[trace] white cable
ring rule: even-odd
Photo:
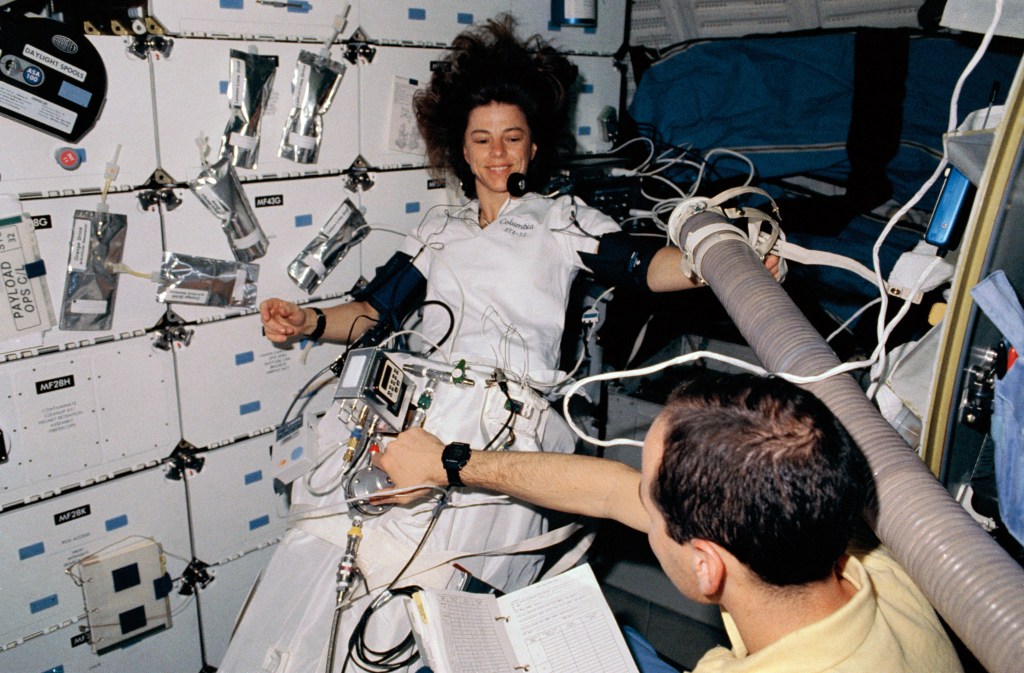
[[[845,329],[869,308],[881,302],[881,297],[876,297],[861,307],[826,338],[826,342],[829,342]]]
[[[872,261],[881,300],[881,305],[876,330],[880,350],[879,357],[884,360],[884,346],[887,335],[895,327],[895,323],[905,315],[905,311],[901,311],[887,326],[885,322],[888,305],[888,294],[885,290],[884,281],[881,274],[880,251],[884,240],[899,221],[928,191],[942,173],[949,162],[944,142],[942,158],[934,172],[911,199],[892,216],[877,239],[872,249]],[[990,43],[1002,14],[1003,0],[996,0],[993,18],[978,48],[959,77],[953,91],[950,102],[950,111],[947,127],[947,133],[953,132],[956,128],[958,99],[964,83],[984,54]],[[876,388],[878,382],[873,380],[871,387]]]

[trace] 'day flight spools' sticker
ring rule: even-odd
[[[93,127],[101,111],[106,94],[107,80],[105,68],[99,53],[78,28],[52,19],[0,15],[0,114],[67,141],[77,142]]]

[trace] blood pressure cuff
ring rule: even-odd
[[[648,291],[647,274],[651,261],[655,255],[664,245],[664,240],[656,237],[634,236],[622,231],[605,234],[600,237],[598,251],[594,253],[578,252],[581,260],[602,283],[619,288],[640,291]]]
[[[352,290],[350,294],[354,300],[367,302],[380,314],[380,324],[385,325],[390,329],[395,329],[425,299],[426,279],[413,264],[411,256],[397,251],[384,265],[377,268],[375,277],[368,283],[360,288]]]

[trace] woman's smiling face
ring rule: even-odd
[[[513,173],[526,174],[530,161],[536,153],[536,145],[532,142],[530,130],[525,115],[518,106],[507,103],[492,102],[475,108],[470,112],[464,137],[463,150],[465,159],[474,175],[478,197],[482,200],[500,195],[502,201],[507,195],[507,178]]]

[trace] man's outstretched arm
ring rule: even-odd
[[[470,460],[461,471],[461,479],[468,486],[504,493],[521,500],[555,510],[600,518],[612,519],[643,532],[647,531],[649,520],[639,498],[640,472],[616,461],[588,456],[509,451],[473,451]],[[387,447],[386,451],[374,458],[374,463],[388,474],[397,487],[402,488],[424,484],[447,486],[447,475],[442,466],[441,456],[444,446],[440,439],[420,427],[401,432]]]

